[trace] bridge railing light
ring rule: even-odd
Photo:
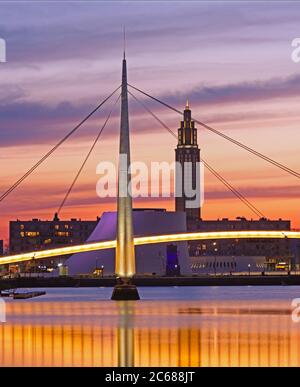
[[[137,245],[174,242],[181,242],[195,240],[220,239],[240,239],[259,238],[264,239],[268,238],[279,239],[285,238],[300,239],[300,231],[261,231],[250,230],[248,231],[228,231],[184,233],[148,236],[140,236],[134,238],[134,244]],[[20,254],[9,256],[0,257],[0,265],[8,264],[59,256],[108,249],[114,249],[116,246],[116,240],[105,241],[86,243],[81,245],[69,246]]]

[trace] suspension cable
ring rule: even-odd
[[[260,158],[275,166],[288,173],[300,179],[300,173],[278,162],[259,152],[236,140],[229,136],[210,126],[192,117],[193,120],[201,126],[218,135],[238,146],[244,149]],[[144,95],[159,103],[182,116],[183,112],[177,109],[155,97],[154,97],[138,88],[129,84],[127,85]]]
[[[103,125],[97,135],[92,145],[84,159],[84,160],[82,164],[76,174],[72,182],[63,199],[57,211],[57,216],[60,213],[72,190],[78,179],[81,173],[91,154],[99,139],[109,120],[118,101],[119,101],[121,94],[120,94],[114,103],[112,108],[109,113]]]
[[[200,159],[208,170],[220,181],[237,197],[257,216],[260,218],[261,217],[265,217],[265,215],[256,207],[243,195],[237,190],[223,177],[201,157]],[[174,137],[177,139],[177,137],[175,133],[158,117],[139,99],[131,92],[129,90],[128,92],[138,103],[142,105],[145,110],[156,120]]]
[[[1,202],[13,191],[40,165],[62,144],[75,132],[103,105],[112,97],[121,86],[117,88],[107,97],[88,114],[82,121],[78,124],[66,135],[50,150],[35,164],[20,178],[6,191],[0,196],[0,202]]]
[[[210,165],[205,161],[204,161],[202,157],[201,160],[209,171],[227,187],[233,194],[237,197],[254,213],[260,218],[266,218],[266,216],[255,206],[243,195],[236,189],[223,177]]]

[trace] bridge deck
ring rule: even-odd
[[[251,238],[260,239],[281,239],[285,238],[292,239],[300,239],[300,231],[229,231],[207,232],[201,232],[185,233],[162,235],[146,236],[134,237],[134,244],[137,245],[187,241],[197,240],[220,239],[247,239]],[[109,241],[103,241],[63,247],[46,250],[36,251],[20,254],[0,257],[0,265],[15,263],[54,257],[92,251],[115,248],[117,243],[114,239]]]

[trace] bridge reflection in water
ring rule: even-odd
[[[7,304],[7,323],[0,324],[0,366],[7,366],[185,366],[300,366],[300,325],[292,322],[290,308],[287,302],[253,302],[241,303],[230,301],[223,302],[183,301],[145,301],[124,303],[98,302],[18,302],[14,301]]]

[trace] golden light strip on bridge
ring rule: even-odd
[[[221,239],[249,239],[253,238],[264,239],[281,239],[285,238],[294,239],[300,239],[300,231],[219,231],[217,232],[204,232],[184,233],[163,235],[136,237],[134,239],[134,244],[139,245],[160,243],[198,240]],[[0,257],[0,264],[9,264],[28,261],[55,257],[60,256],[92,251],[114,248],[116,247],[116,240],[111,240],[109,241],[105,241],[89,243],[78,245],[31,252],[22,254]]]
[[[35,251],[27,253],[4,257],[0,257],[0,264],[6,264],[22,262],[29,261],[34,259],[35,260],[55,257],[64,255],[68,255],[83,252],[95,251],[104,249],[115,248],[116,243],[114,239],[113,241],[108,241],[91,243],[87,244],[70,246],[67,247],[57,248],[47,250]]]

